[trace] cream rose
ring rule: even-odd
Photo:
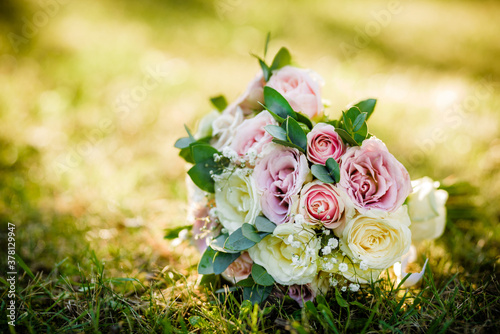
[[[284,285],[303,284],[311,283],[317,274],[317,269],[318,253],[320,246],[320,240],[317,239],[314,231],[307,227],[298,224],[286,223],[277,226],[272,234],[267,236],[259,243],[249,249],[249,253],[254,262],[264,267],[277,283]]]
[[[408,205],[410,218],[412,222],[410,228],[412,232],[412,236],[413,240],[435,239],[439,237],[443,234],[446,222],[446,211],[445,204],[448,198],[448,193],[444,190],[437,189],[439,186],[439,182],[435,182],[427,176],[423,178],[412,181],[412,186],[414,191],[408,198]]]
[[[376,269],[386,269],[401,259],[402,256],[409,250],[411,243],[410,219],[405,205],[393,213],[389,213],[378,210],[374,210],[364,215],[360,215],[348,222],[347,223],[342,233],[340,247],[354,262],[364,262],[369,268]]]
[[[250,175],[251,169],[237,169],[234,171],[228,171],[218,176],[215,182],[215,198],[217,214],[222,225],[227,229],[229,233],[233,233],[237,229],[245,223],[253,224],[255,219],[261,210],[257,189],[253,178]]]
[[[212,127],[212,132],[213,138],[211,141],[211,145],[217,149],[220,150],[230,145],[238,127],[242,123],[244,119],[243,111],[237,106],[233,112],[227,112],[225,111],[213,120]]]
[[[221,275],[227,280],[231,282],[235,283],[247,278],[251,274],[251,270],[253,262],[248,253],[249,252],[243,252],[234,262],[230,264],[228,268]]]

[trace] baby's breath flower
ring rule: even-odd
[[[348,265],[345,263],[340,263],[339,266],[339,270],[342,272],[344,272],[348,270]]]

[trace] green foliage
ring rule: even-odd
[[[314,177],[321,181],[325,183],[338,183],[340,180],[340,167],[336,160],[332,158],[328,158],[324,166],[317,164],[311,166],[311,171]]]
[[[376,104],[376,99],[368,99],[359,102],[346,111],[342,111],[342,117],[337,121],[329,121],[328,123],[332,125],[336,128],[335,130],[340,136],[346,144],[353,146],[359,146],[365,139],[369,137],[368,128],[366,121],[367,121],[373,112]]]
[[[201,189],[210,193],[215,193],[215,182],[211,174],[220,174],[223,170],[224,165],[220,162],[216,162],[214,158],[214,154],[220,155],[220,152],[211,146],[206,144],[197,144],[191,146],[191,155],[195,164],[188,172],[188,174],[194,183]]]
[[[251,275],[256,284],[258,284],[262,286],[271,286],[274,284],[274,280],[272,276],[268,274],[266,269],[258,264],[254,263],[252,267]]]
[[[272,233],[276,227],[276,224],[275,224],[265,217],[263,216],[257,216],[254,224],[256,228],[259,232],[263,232]]]
[[[264,96],[265,108],[273,115],[278,116],[277,121],[281,123],[288,117],[297,118],[297,115],[288,102],[280,93],[271,87],[265,86],[264,89]]]
[[[228,103],[226,99],[223,95],[222,95],[211,98],[210,99],[210,100],[212,104],[217,110],[221,112],[227,107]]]
[[[183,225],[185,226],[181,226],[169,228],[165,229],[165,234],[164,238],[168,240],[171,240],[177,238],[179,234],[182,230],[190,230],[192,229],[192,225]]]

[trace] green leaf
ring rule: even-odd
[[[267,272],[265,268],[255,263],[254,263],[252,267],[252,272],[251,270],[252,277],[257,284],[264,286],[272,286],[275,282],[273,277],[269,274]]]
[[[367,113],[363,112],[357,116],[354,122],[353,127],[353,132],[355,132],[359,131],[365,122],[367,115]]]
[[[18,265],[33,279],[35,278],[34,274],[32,272],[22,259],[18,254],[14,254],[14,258],[15,258]]]
[[[255,225],[256,229],[260,232],[265,232],[272,233],[276,227],[276,224],[275,224],[265,217],[263,216],[257,216],[255,220]]]
[[[185,229],[190,230],[192,229],[192,225],[184,225],[186,226],[181,226],[165,229],[166,235],[165,233],[164,239],[168,239],[169,240],[177,238],[180,231],[185,230]]]
[[[214,259],[213,264],[213,270],[216,275],[220,274],[232,263],[240,256],[240,253],[233,253],[217,252]]]
[[[264,50],[264,58],[266,57],[268,49],[268,47],[270,40],[271,33],[269,31],[266,37],[266,40]]]
[[[316,317],[320,316],[313,302],[309,301],[306,301],[306,303],[304,305],[307,310]]]
[[[214,258],[217,252],[210,247],[207,247],[200,260],[198,267],[198,273],[203,275],[207,275],[214,274],[214,270],[213,265]]]
[[[347,308],[349,305],[346,300],[342,297],[338,289],[335,289],[335,297],[338,305],[342,307]]]
[[[215,183],[213,179],[210,174],[210,171],[213,170],[213,165],[201,163],[198,163],[192,167],[188,172],[188,174],[193,182],[201,189],[207,192],[211,193],[215,193]]]
[[[187,126],[187,125],[184,124],[184,127],[190,139],[192,139],[194,141],[195,139],[191,132]]]
[[[359,146],[359,144],[344,130],[340,128],[335,128],[335,130],[340,136],[346,144],[348,144],[352,146]]]
[[[213,147],[207,144],[199,144],[195,145],[192,145],[191,149],[193,158],[196,163],[205,163],[208,161],[213,163],[213,155],[215,154],[219,154],[219,151]]]
[[[325,166],[317,164],[311,166],[311,171],[314,177],[315,177],[319,180],[325,183],[334,183],[335,181],[333,177],[330,174],[328,170]]]
[[[330,120],[325,123],[332,125],[335,128],[339,127],[339,121],[335,120]]]
[[[213,289],[217,286],[219,281],[220,281],[220,276],[213,274],[210,274],[206,275],[202,275],[200,282],[200,285],[208,287],[211,289]]]
[[[358,103],[354,105],[357,106],[361,112],[366,112],[367,114],[366,120],[368,120],[372,114],[375,108],[377,100],[375,99],[368,99],[358,102]]]
[[[296,118],[298,122],[305,124],[309,129],[310,131],[313,127],[313,125],[311,120],[305,115],[299,112],[296,112],[297,118]]]
[[[259,243],[261,240],[261,238],[257,232],[256,228],[252,225],[247,223],[244,223],[241,228],[243,236],[248,239],[256,243]]]
[[[257,243],[253,241],[248,239],[244,236],[243,235],[242,228],[240,227],[232,233],[226,241],[224,245],[224,248],[230,251],[242,251],[250,248],[256,244]]]
[[[304,152],[307,150],[307,137],[303,130],[296,120],[291,117],[288,117],[285,122],[286,122],[286,132],[288,140],[292,143],[302,148]]]
[[[221,96],[218,96],[210,98],[210,100],[212,104],[217,110],[221,112],[226,108],[228,104],[226,99],[223,95],[219,95]]]
[[[249,276],[249,277],[236,283],[238,286],[245,287],[251,287],[255,285],[255,282],[251,276]]]
[[[258,58],[259,63],[263,72],[263,76],[265,81],[267,82],[269,79],[271,75],[271,71],[269,67],[262,59]]]
[[[231,251],[227,249],[224,248],[224,245],[226,241],[229,236],[228,234],[220,234],[219,236],[214,239],[210,242],[210,247],[215,250],[220,252],[231,253],[239,253],[239,251]]]
[[[271,72],[275,70],[291,64],[291,56],[288,50],[284,47],[282,47],[278,52],[274,58],[272,64],[270,68]]]
[[[335,183],[338,183],[340,180],[340,167],[336,160],[332,158],[328,158],[325,165],[328,171],[330,176],[333,178]]]
[[[275,138],[285,141],[287,140],[286,129],[285,131],[282,127],[275,125],[266,125],[264,128],[265,130]]]
[[[287,141],[283,141],[275,138],[273,138],[272,142],[285,146],[297,149],[301,152],[305,154],[305,150],[298,146],[294,144]]]
[[[367,124],[365,121],[362,126],[354,135],[354,140],[360,145],[361,145],[363,141],[367,138],[368,134],[368,129]]]
[[[287,100],[277,91],[271,87],[265,86],[264,89],[264,94],[265,108],[274,113],[281,118],[285,119],[289,116],[296,118],[296,114],[291,107]]]
[[[174,147],[179,149],[183,149],[189,147],[190,144],[194,142],[195,142],[194,139],[187,137],[182,137],[184,138],[180,138],[175,142]]]
[[[263,302],[269,296],[272,291],[273,287],[271,286],[266,286],[268,287],[257,285],[252,286],[254,287],[245,287],[243,290],[243,298],[252,302],[252,304],[259,304]]]

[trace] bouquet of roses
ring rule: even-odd
[[[195,136],[186,128],[188,136],[177,141],[175,146],[181,150],[180,155],[193,166],[188,171],[190,229],[196,245],[203,253],[197,270],[202,275],[222,274],[224,278],[242,288],[244,298],[259,302],[265,300],[274,287],[289,295],[301,305],[334,287],[343,291],[358,291],[360,286],[377,280],[381,272],[401,261],[412,245],[411,215],[417,217],[420,234],[427,234],[426,238],[438,238],[444,227],[444,204],[447,194],[436,190],[438,185],[427,179],[418,180],[414,185],[424,189],[411,201],[412,184],[407,170],[389,151],[384,143],[369,132],[367,123],[375,108],[376,100],[368,99],[352,105],[332,120],[325,115],[321,92],[322,80],[315,72],[292,66],[288,49],[282,48],[269,66],[263,59],[258,58],[262,71],[250,83],[246,92],[229,106],[222,95],[211,100],[217,110],[202,118]],[[421,273],[405,279],[415,282],[421,277]],[[405,201],[410,203],[409,211]]]

